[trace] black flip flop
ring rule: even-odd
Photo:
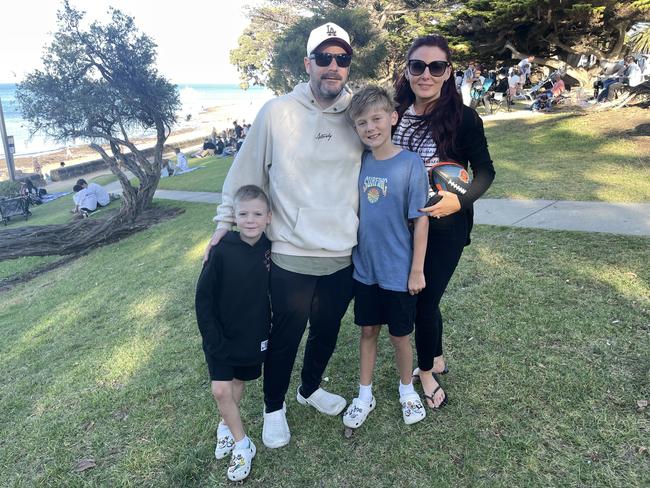
[[[432,373],[433,378],[435,379],[438,385],[430,395],[424,393],[424,397],[428,400],[433,404],[435,404],[434,397],[437,391],[442,388],[439,380],[436,374]],[[443,401],[436,407],[428,407],[434,410],[438,410],[448,404],[448,396],[446,392],[444,392],[445,394]]]

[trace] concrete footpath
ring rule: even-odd
[[[475,203],[475,223],[480,224],[555,230],[563,230],[606,233],[641,236],[650,236],[650,203],[617,203],[551,200],[480,199]],[[213,192],[201,192],[170,190],[156,190],[156,198],[202,203],[218,204],[221,200],[221,194]],[[110,193],[121,193],[121,187],[118,181],[105,186]]]
[[[544,229],[595,232],[642,236],[650,236],[650,203],[616,203],[573,201],[547,200],[479,199],[475,204],[475,223],[482,224]]]
[[[542,229],[596,232],[640,236],[650,236],[650,203],[615,203],[572,201],[544,200],[480,199],[475,203],[475,223],[480,224]],[[179,191],[171,190],[158,190],[155,195],[157,198],[195,202],[218,204],[221,200],[221,193]]]

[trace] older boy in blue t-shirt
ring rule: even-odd
[[[413,355],[410,338],[413,328],[418,293],[426,286],[423,270],[428,230],[428,217],[418,209],[425,207],[429,187],[426,169],[419,155],[395,146],[391,139],[391,127],[398,121],[392,96],[382,87],[368,86],[353,96],[348,113],[361,140],[372,151],[364,153],[359,179],[360,198],[358,244],[352,255],[355,285],[355,323],[361,327],[360,350],[360,377],[359,396],[354,399],[344,414],[343,421],[347,427],[358,428],[377,404],[372,393],[372,377],[377,355],[377,343],[382,324],[387,324],[394,349],[400,377],[399,398],[405,423],[411,424],[422,420],[426,414],[422,403],[412,384],[412,371]]]

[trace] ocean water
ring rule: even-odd
[[[238,85],[178,84],[179,93],[182,107],[178,114],[178,127],[185,127],[192,126],[193,120],[186,121],[187,115],[195,115],[208,107],[221,106],[225,107],[266,100],[273,96],[270,90],[260,87],[252,87],[247,90],[242,90]],[[22,117],[20,110],[15,98],[16,84],[0,84],[0,96],[8,135],[14,135],[16,151],[15,156],[26,155],[59,149],[65,146],[52,141],[37,133],[33,137],[29,138],[29,129],[26,122]],[[0,156],[4,156],[4,150],[0,142]],[[79,144],[83,141],[75,141]]]

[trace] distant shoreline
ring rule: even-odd
[[[178,146],[183,149],[184,144],[195,145],[204,138],[210,136],[213,127],[219,132],[231,128],[235,119],[240,123],[252,123],[257,113],[264,103],[274,97],[270,95],[269,97],[262,97],[258,100],[237,100],[230,103],[205,108],[197,115],[193,115],[189,124],[179,119],[177,124],[166,141],[166,146]],[[33,159],[37,158],[44,174],[59,167],[62,160],[67,165],[73,165],[92,160],[99,159],[100,155],[85,144],[79,144],[74,146],[52,150],[39,151],[32,153],[15,156],[15,169],[31,174],[33,166]],[[131,140],[139,147],[147,147],[155,143],[155,136],[148,137],[135,137]],[[8,179],[6,163],[3,156],[0,156],[0,180]]]
[[[259,105],[273,96],[272,92],[264,87],[254,86],[245,90],[234,84],[177,83],[177,87],[181,107],[177,113],[178,119],[174,132],[182,130],[197,128],[205,117],[205,113],[217,110],[224,111],[235,117],[247,117],[239,113],[248,112],[248,107],[251,103]],[[83,145],[83,141],[73,145],[54,142],[38,132],[32,139],[29,133],[29,123],[23,119],[16,97],[17,83],[2,83],[0,87],[0,94],[8,134],[14,136],[17,154],[14,158],[23,158],[44,157],[49,154],[55,154],[66,150],[66,146],[72,148],[73,158],[63,156],[63,160],[75,159],[76,155],[74,148]],[[0,143],[0,162],[4,159],[3,149]],[[191,121],[186,121],[187,115],[191,115]],[[220,123],[220,115],[214,123]],[[135,140],[143,137],[134,137]]]

